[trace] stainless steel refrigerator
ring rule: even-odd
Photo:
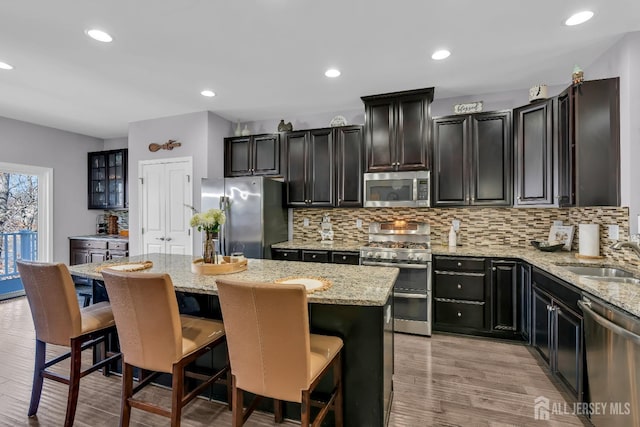
[[[271,258],[271,244],[288,240],[288,212],[285,206],[283,197],[284,183],[270,178],[262,177],[239,177],[235,178],[211,179],[202,179],[201,212],[214,208],[222,209],[226,216],[226,223],[221,227],[220,238],[220,252],[224,255],[229,255],[233,252],[242,252],[247,258]]]

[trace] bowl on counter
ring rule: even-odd
[[[560,250],[564,245],[564,243],[560,242],[538,241],[534,240],[530,241],[530,242],[532,246],[541,251],[550,252],[554,252]]]

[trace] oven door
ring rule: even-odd
[[[395,291],[393,295],[394,303],[394,331],[420,335],[431,336],[431,292],[421,293],[408,293]]]

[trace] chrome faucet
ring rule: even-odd
[[[625,247],[631,248],[640,258],[640,246],[637,244],[632,242],[626,241],[619,241],[610,246],[610,248],[615,250],[619,250]]]

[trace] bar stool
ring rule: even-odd
[[[109,303],[105,302],[96,304],[80,309],[75,290],[75,286],[66,265],[59,263],[46,263],[26,261],[16,261],[29,304],[36,332],[36,350],[31,399],[27,416],[33,416],[37,412],[41,396],[44,378],[63,383],[69,386],[65,422],[65,427],[73,426],[79,392],[79,383],[81,378],[98,369],[106,366],[120,357],[120,353],[114,354],[107,358],[106,343],[101,346],[101,360],[81,372],[81,352],[88,348],[94,348],[99,344],[104,342],[109,334],[115,331],[114,319]],[[45,361],[46,343],[70,347],[70,351],[49,361]],[[70,357],[70,374],[68,378],[47,370],[48,368]],[[103,373],[108,374],[107,367]]]
[[[102,273],[115,318],[123,359],[123,373],[121,415],[121,426],[126,427],[130,424],[131,409],[135,408],[170,418],[172,427],[179,426],[183,407],[207,387],[217,381],[224,381],[227,386],[227,394],[230,399],[231,386],[228,377],[228,357],[224,367],[210,376],[186,371],[186,366],[204,354],[225,343],[225,330],[222,322],[179,314],[176,294],[169,275],[140,272],[126,272],[104,269]],[[169,410],[146,401],[134,399],[135,394],[161,373],[172,373],[172,406]],[[141,380],[137,386],[133,387],[133,367],[155,372]],[[185,395],[184,376],[204,381]]]
[[[342,340],[338,337],[310,334],[306,289],[303,285],[241,282],[217,278],[218,293],[226,330],[232,377],[232,392],[233,426],[240,427],[256,407],[260,396],[274,399],[275,422],[283,422],[282,401],[301,402],[301,423],[303,427],[320,425],[329,410],[333,407],[336,426],[341,427],[343,423],[341,358]],[[333,367],[333,388],[329,397],[311,425],[311,403],[311,395],[322,377]],[[243,390],[257,395],[244,414],[243,410]]]

